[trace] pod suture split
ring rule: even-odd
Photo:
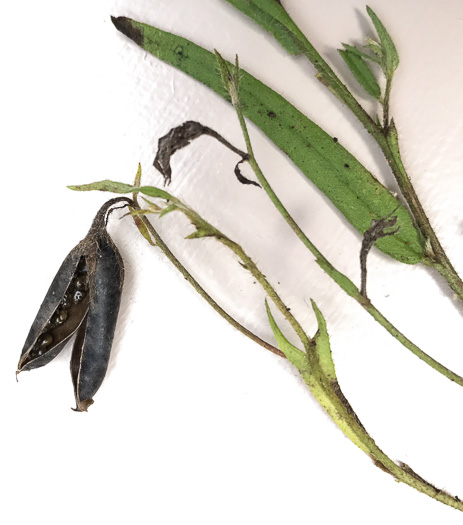
[[[102,206],[97,214],[87,235],[66,257],[54,279],[37,314],[23,348],[16,373],[37,368],[47,364],[58,355],[72,336],[76,334],[71,360],[71,372],[76,402],[76,411],[86,411],[93,402],[93,397],[100,387],[106,373],[120,305],[124,276],[124,265],[118,250],[108,233],[106,227],[107,217],[114,205],[124,202],[126,207],[132,205],[133,201],[126,197],[118,197],[110,200]]]

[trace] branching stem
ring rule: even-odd
[[[221,307],[217,303],[204,289],[180,262],[165,243],[151,223],[145,216],[141,215],[139,217],[146,227],[154,240],[157,247],[159,247],[164,254],[175,267],[199,294],[202,297],[208,302],[213,309],[235,328],[249,338],[264,348],[281,357],[285,358],[284,353],[276,347],[265,341],[243,326],[231,316]],[[134,200],[136,204],[135,209],[140,209],[137,200],[136,195],[134,195]]]
[[[334,95],[345,104],[373,137],[382,151],[400,188],[402,194],[410,209],[418,229],[431,246],[431,251],[423,261],[425,265],[432,267],[439,272],[463,303],[463,282],[448,258],[426,214],[403,164],[399,150],[390,147],[390,143],[387,138],[390,124],[390,103],[391,79],[387,79],[386,90],[383,103],[383,127],[377,124],[369,115],[297,26],[292,20],[291,30],[299,40],[304,54],[317,70],[323,83],[327,86]]]
[[[358,288],[348,277],[337,270],[309,239],[293,218],[275,193],[258,165],[254,154],[245,119],[238,98],[234,99],[234,105],[246,144],[250,164],[260,184],[284,219],[296,235],[315,257],[318,265],[350,296],[396,339],[417,357],[446,377],[459,385],[463,387],[463,378],[450,370],[427,354],[400,332],[361,292]]]

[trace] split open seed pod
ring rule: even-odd
[[[87,236],[71,251],[62,264],[50,287],[28,334],[18,365],[17,373],[43,366],[52,360],[64,347],[73,334],[77,332],[71,359],[71,372],[75,394],[77,411],[86,411],[93,402],[93,397],[101,385],[107,370],[120,304],[124,275],[124,265],[118,250],[106,230],[107,215],[115,204],[122,202],[131,205],[132,201],[124,196],[110,200],[104,204],[97,214]]]

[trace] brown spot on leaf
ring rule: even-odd
[[[134,41],[137,45],[142,46],[144,38],[143,31],[139,28],[134,27],[133,22],[130,18],[124,17],[115,17],[111,16],[111,19],[115,27],[122,33],[129,38]]]

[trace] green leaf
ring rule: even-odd
[[[214,234],[208,229],[197,229],[197,230],[185,237],[185,239],[201,239],[201,238],[214,236]]]
[[[322,314],[313,300],[311,300],[312,305],[318,324],[318,330],[314,338],[315,343],[314,350],[317,354],[319,366],[324,374],[330,382],[337,381],[336,373],[331,351],[329,336],[327,330],[326,322]]]
[[[214,50],[222,81],[223,86],[228,93],[230,92],[230,84],[233,80],[232,74],[229,67],[227,62],[223,58],[217,50]]]
[[[151,236],[144,222],[140,218],[137,213],[137,211],[144,211],[142,210],[134,210],[133,208],[129,208],[134,222],[137,228],[140,232],[143,237],[147,240],[150,245],[155,246],[155,244],[151,237]]]
[[[375,99],[379,100],[381,94],[381,90],[371,70],[364,60],[363,57],[347,49],[345,50],[339,50],[339,52],[345,62],[361,86]]]
[[[153,213],[157,214],[161,212],[163,208],[162,208],[155,203],[144,197],[142,197],[143,201],[148,205],[148,209],[146,210],[140,210],[146,212]]]
[[[382,63],[384,55],[384,52],[382,46],[376,41],[368,37],[366,39],[366,47],[368,47],[378,58],[380,64]]]
[[[331,90],[332,81],[336,83],[335,75],[328,67],[318,52],[291,18],[284,8],[279,0],[228,0],[226,1],[251,18],[265,29],[259,17],[252,14],[255,12],[249,9],[249,4],[252,4],[255,9],[259,9],[272,19],[275,26],[281,28],[283,32],[292,37],[303,54],[310,60],[317,70],[323,80]],[[280,32],[271,30],[272,34],[281,43]]]
[[[356,47],[345,43],[342,44],[346,50],[351,52],[356,55],[370,61],[380,64],[380,62],[376,57],[366,54],[368,53],[363,52]]]
[[[159,215],[160,218],[177,209],[178,209],[178,206],[175,204],[171,204],[162,210]]]
[[[141,182],[142,170],[141,165],[139,162],[138,167],[134,182],[134,186],[140,186]]]
[[[377,244],[378,249],[400,261],[415,265],[423,258],[422,240],[406,208],[382,185],[341,145],[277,93],[241,69],[240,74],[240,98],[245,116],[255,123],[301,170],[326,195],[360,233],[367,231],[372,219],[382,218],[396,208],[401,229],[398,235],[380,240]],[[112,19],[116,27],[144,49],[203,83],[228,100],[217,71],[215,55],[185,39],[124,17]]]
[[[273,317],[269,306],[267,300],[265,300],[265,304],[270,325],[275,337],[278,346],[292,364],[298,369],[301,374],[307,373],[309,369],[309,364],[306,353],[300,350],[289,342],[285,337],[276,323]]]
[[[389,34],[380,20],[371,8],[367,5],[367,12],[373,23],[377,32],[384,52],[385,73],[388,78],[392,78],[393,73],[397,68],[399,64],[399,58],[397,50]]]
[[[159,188],[148,186],[134,186],[109,180],[105,180],[88,184],[73,186],[68,186],[69,189],[76,191],[102,191],[123,194],[138,192],[152,197],[175,201],[177,200],[167,192]]]
[[[275,17],[275,12],[270,11],[269,9],[265,10],[265,2],[245,0],[226,0],[231,4],[260,25],[263,29],[272,34],[275,38],[290,55],[297,55],[303,53],[300,42],[297,37],[292,33],[279,16]],[[271,0],[272,4],[277,4],[276,0]]]

